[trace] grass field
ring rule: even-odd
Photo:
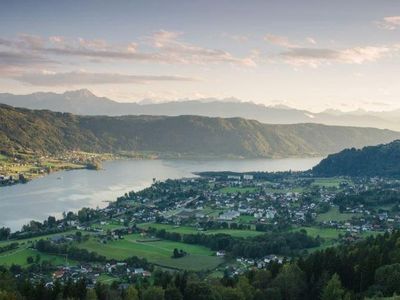
[[[182,234],[194,234],[198,233],[207,234],[216,234],[221,233],[228,234],[234,237],[250,237],[257,236],[263,233],[258,231],[252,230],[246,230],[226,229],[222,229],[202,231],[198,231],[196,228],[187,226],[180,226],[178,227],[173,225],[153,223],[144,223],[136,225],[140,228],[147,228],[151,227],[155,228],[159,230],[164,229],[169,232],[176,232]]]
[[[247,224],[253,221],[257,220],[258,219],[254,217],[249,215],[240,215],[238,219],[239,223],[246,224]]]
[[[304,188],[300,187],[287,188],[283,189],[278,189],[270,187],[265,189],[267,190],[266,191],[270,193],[275,193],[279,194],[286,193],[299,193],[304,192]]]
[[[246,193],[250,192],[254,192],[258,189],[255,187],[225,187],[219,190],[222,193],[228,194]]]
[[[45,254],[29,248],[20,247],[18,249],[6,252],[0,254],[0,265],[6,266],[10,266],[14,263],[23,267],[28,266],[27,259],[30,255],[34,260],[39,253],[42,262],[45,260],[50,261],[54,265],[65,265],[65,258],[60,256]],[[77,263],[74,261],[68,260],[68,265],[74,265]]]
[[[331,207],[329,211],[327,213],[319,214],[316,219],[318,222],[337,221],[345,221],[350,220],[353,216],[357,216],[355,214],[341,213],[340,212],[338,207]]]
[[[118,281],[118,278],[113,277],[106,274],[101,274],[98,278],[97,276],[97,281],[105,284],[109,284],[113,282],[114,281]]]
[[[302,229],[306,230],[307,234],[313,237],[315,237],[320,236],[320,237],[328,240],[337,239],[339,236],[339,234],[343,234],[346,232],[343,230],[339,230],[332,228],[321,228],[313,226],[314,227],[297,227],[292,229],[291,231],[299,231]]]
[[[333,177],[335,178],[316,178],[313,184],[314,185],[321,187],[325,187],[329,188],[330,187],[334,187],[338,188],[340,187],[340,183],[344,182],[351,183],[349,180],[341,178],[337,178]]]
[[[46,260],[50,261],[55,265],[59,265],[64,264],[65,258],[54,255],[50,255],[43,253],[37,251],[28,247],[35,241],[42,239],[47,239],[53,236],[73,234],[77,231],[73,230],[71,231],[62,233],[52,234],[36,237],[18,240],[8,241],[4,241],[0,242],[0,248],[14,242],[18,242],[19,247],[16,249],[2,253],[0,253],[0,265],[8,265],[17,264],[23,266],[27,266],[27,258],[31,255],[34,259],[38,253],[41,257],[41,260]],[[75,264],[77,262],[69,261],[70,265]]]
[[[216,268],[223,260],[213,255],[212,251],[205,247],[164,240],[159,241],[137,242],[143,238],[138,234],[132,234],[130,235],[126,235],[123,240],[113,241],[109,242],[106,244],[102,244],[94,238],[89,239],[88,241],[78,245],[78,247],[97,252],[98,254],[103,255],[110,259],[112,258],[121,260],[129,257],[136,256],[147,259],[150,262],[164,267],[191,270],[197,271],[202,270],[211,270]],[[185,250],[189,255],[182,258],[176,259],[171,258],[174,248]]]
[[[58,236],[63,236],[68,235],[75,234],[77,230],[72,230],[64,232],[61,233],[57,233],[39,236],[37,237],[28,238],[24,239],[7,241],[1,241],[0,243],[0,247],[2,247],[4,246],[12,243],[15,242],[19,243],[20,246],[27,244],[29,244],[35,241],[37,241],[41,239],[47,239],[51,237]]]
[[[77,231],[73,230],[67,232],[50,234],[37,237],[30,238],[19,240],[8,241],[4,241],[0,242],[0,247],[2,247],[15,242],[19,244],[18,248],[13,250],[2,253],[0,253],[0,265],[5,265],[9,266],[13,264],[17,264],[23,266],[23,267],[28,266],[27,259],[30,255],[35,259],[36,255],[39,254],[42,260],[46,260],[50,261],[55,265],[63,265],[65,262],[65,258],[55,255],[51,255],[44,253],[39,252],[33,249],[28,248],[32,243],[41,239],[47,239],[54,236],[73,234]],[[68,260],[70,265],[75,265],[77,262]]]

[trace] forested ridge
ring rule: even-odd
[[[371,146],[360,149],[350,148],[352,149],[346,149],[338,153],[330,155],[313,168],[313,173],[318,176],[360,176],[371,177],[376,176],[389,177],[393,176],[396,177],[400,176],[400,140],[397,140],[390,143],[376,146]]]
[[[348,147],[359,147],[388,142],[400,137],[400,133],[392,131],[369,128],[330,126],[315,124],[272,125],[239,118],[214,118],[195,116],[166,117],[162,116],[124,116],[118,117],[96,116],[83,116],[40,110],[31,110],[11,107],[6,105],[0,105],[0,148],[3,153],[10,154],[20,151],[33,151],[37,153],[49,154],[73,150],[92,152],[148,152],[166,156],[219,157],[286,157],[323,155],[336,152]]]

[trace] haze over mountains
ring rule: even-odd
[[[69,91],[62,94],[40,92],[28,95],[15,95],[6,93],[0,94],[0,102],[12,106],[33,109],[48,109],[53,111],[66,112],[82,115],[106,115],[111,116],[134,115],[162,115],[166,116],[195,115],[213,117],[222,117],[226,118],[237,117],[254,120],[268,124],[317,123],[331,125],[350,126],[371,127],[395,130],[400,130],[400,111],[378,112],[355,111],[347,113],[334,110],[329,110],[319,113],[313,113],[308,111],[279,106],[266,106],[248,102],[241,102],[232,100],[222,101],[215,99],[190,100],[159,103],[120,103],[104,97],[98,97],[86,89],[81,90]]]
[[[316,124],[273,125],[240,118],[214,118],[198,116],[180,116],[176,117],[160,116],[121,116],[117,117],[101,116],[81,116],[68,113],[58,113],[45,110],[32,110],[17,108],[0,104],[0,148],[3,153],[9,154],[29,150],[38,153],[58,153],[70,150],[80,150],[92,152],[119,152],[124,151],[145,153],[149,152],[157,154],[162,157],[234,157],[256,158],[267,157],[303,157],[327,155],[351,147],[360,147],[389,142],[400,138],[400,132],[370,128],[331,126]]]

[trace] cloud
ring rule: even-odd
[[[381,58],[385,55],[394,50],[392,48],[384,46],[377,47],[371,46],[367,46],[365,47],[358,47],[336,50],[338,49],[309,48],[292,48],[278,55],[287,63],[296,66],[305,66],[317,67],[324,64],[329,64],[333,62],[348,64],[361,64],[367,62],[374,62]]]
[[[36,86],[68,86],[85,85],[108,84],[125,84],[138,83],[140,84],[152,82],[170,82],[174,81],[183,82],[195,81],[199,79],[187,77],[175,76],[162,76],[140,75],[131,75],[115,73],[93,73],[81,71],[75,72],[57,73],[44,71],[46,72],[34,73],[28,73],[13,77],[13,79]]]
[[[228,63],[247,66],[255,66],[256,63],[252,57],[239,58],[224,50],[200,47],[189,43],[184,42],[179,39],[183,34],[179,32],[172,32],[161,30],[153,33],[153,34],[149,39],[155,47],[159,49],[160,53],[172,61],[177,61],[181,63],[194,63],[198,64],[211,63]]]
[[[8,51],[0,51],[0,65],[10,65],[19,66],[34,65],[42,64],[51,62],[51,60],[44,58],[40,56],[27,53],[16,52]]]
[[[288,48],[297,47],[297,45],[290,42],[288,38],[284,36],[280,36],[271,34],[267,34],[264,38],[264,40],[274,45],[283,47]]]
[[[255,61],[250,57],[237,57],[225,50],[201,47],[185,42],[181,40],[183,33],[162,30],[154,32],[150,37],[145,38],[151,43],[139,43],[133,42],[123,45],[113,45],[103,40],[69,39],[59,36],[52,36],[47,39],[35,36],[25,35],[21,35],[15,40],[0,39],[0,46],[20,52],[44,56],[73,57],[85,58],[98,61],[117,60],[138,61],[152,63],[183,64],[195,64],[226,63],[245,66],[252,66],[256,65]],[[152,48],[145,51],[140,49],[143,46]]]
[[[400,16],[386,16],[388,17],[384,17],[381,21],[376,22],[376,23],[378,26],[380,28],[388,30],[394,30],[400,27]]]
[[[242,42],[246,42],[250,39],[245,35],[238,35],[232,34],[222,33],[222,37],[230,39],[234,41],[242,43]]]
[[[307,37],[306,40],[307,42],[311,44],[316,45],[317,43],[315,39],[311,37]]]
[[[35,54],[21,52],[2,50],[0,48],[0,76],[8,76],[22,73],[28,70],[37,69],[35,68],[41,67],[41,68],[56,64],[56,62],[54,61]]]

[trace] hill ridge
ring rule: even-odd
[[[217,118],[187,115],[174,117],[166,116],[82,116],[69,113],[59,113],[46,110],[32,110],[0,105],[0,148],[4,152],[12,153],[13,151],[28,150],[40,153],[56,153],[71,150],[79,150],[93,152],[152,152],[163,156],[186,157],[245,157],[249,158],[272,157],[291,157],[320,156],[336,152],[349,147],[359,147],[389,142],[400,137],[400,132],[378,129],[314,124],[276,125],[236,117],[232,118]]]

